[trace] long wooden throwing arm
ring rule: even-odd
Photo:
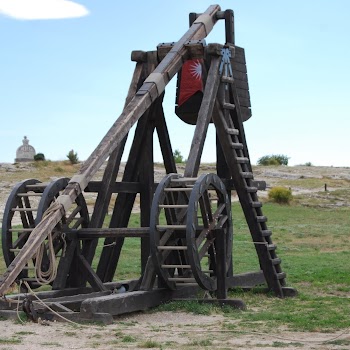
[[[77,175],[73,176],[66,188],[49,209],[43,219],[32,232],[26,243],[16,257],[8,267],[5,273],[0,280],[0,296],[5,294],[8,289],[15,281],[17,277],[27,263],[34,255],[42,243],[65,214],[77,197],[86,187],[88,183],[107,158],[119,144],[131,128],[150,106],[155,99],[164,91],[165,87],[174,75],[178,72],[182,65],[186,52],[185,43],[191,40],[199,40],[205,38],[209,33],[217,20],[216,14],[221,8],[217,5],[212,5],[204,13],[200,15],[189,29],[173,47],[161,62],[145,81],[134,97],[124,109],[122,113],[90,156],[84,163]]]

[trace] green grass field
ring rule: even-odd
[[[299,294],[296,298],[279,299],[258,289],[246,292],[240,291],[230,291],[230,297],[242,299],[247,305],[247,311],[238,311],[227,308],[219,309],[213,306],[174,302],[161,307],[156,310],[185,310],[191,312],[210,314],[215,313],[224,313],[226,321],[222,325],[223,329],[233,329],[240,331],[254,330],[263,332],[281,326],[290,330],[331,332],[337,330],[344,330],[350,328],[350,207],[339,207],[332,205],[334,198],[350,199],[350,193],[343,182],[339,183],[339,188],[331,194],[321,193],[316,202],[306,199],[302,195],[295,198],[291,205],[280,205],[272,203],[265,203],[263,209],[264,215],[268,217],[268,226],[273,232],[272,238],[277,247],[277,254],[282,260],[282,270],[287,273],[287,285],[297,289]],[[258,270],[258,262],[253,244],[239,204],[234,202],[233,207],[234,237],[233,252],[235,273],[239,273]],[[126,239],[115,278],[121,280],[140,277],[140,239]],[[139,226],[139,214],[132,214],[129,226]],[[4,261],[0,257],[0,272],[3,273],[5,269]],[[102,241],[97,250],[97,257],[102,249]],[[328,204],[320,207],[320,202]],[[322,186],[321,182],[316,186]]]
[[[296,205],[286,206],[268,203],[263,206],[264,213],[268,218],[269,227],[273,232],[273,241],[278,245],[277,254],[282,260],[282,268],[287,274],[287,283],[298,290],[298,297],[283,299],[276,298],[272,295],[264,293],[258,288],[249,292],[235,291],[230,292],[230,297],[243,299],[247,305],[247,310],[238,312],[227,309],[220,311],[208,305],[194,305],[190,303],[173,303],[161,307],[168,310],[179,309],[203,313],[222,312],[228,317],[223,328],[233,328],[244,331],[250,330],[265,331],[281,326],[286,326],[289,330],[300,331],[320,331],[329,332],[350,327],[350,208],[327,209],[307,207]],[[253,245],[249,242],[250,236],[240,207],[237,203],[233,208],[233,215],[235,235],[233,251],[234,259],[234,269],[237,273],[257,270],[257,259]]]

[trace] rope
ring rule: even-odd
[[[39,284],[44,285],[49,284],[54,281],[57,276],[57,261],[54,247],[53,243],[52,232],[50,232],[47,237],[48,239],[48,246],[43,241],[36,254],[35,259],[35,276],[36,280]],[[52,213],[57,211],[61,209],[61,204],[55,201],[55,202],[51,203],[50,207],[45,211],[43,215],[42,220],[47,217]],[[48,247],[48,252],[49,266],[47,271],[42,271],[42,265],[44,253]],[[65,245],[65,239],[64,242]]]
[[[22,282],[24,283],[28,290],[30,294],[34,296],[38,301],[38,303],[46,308],[57,316],[63,320],[68,322],[69,323],[76,325],[77,326],[88,327],[90,326],[83,325],[68,319],[60,314],[54,310],[49,306],[42,300],[38,297],[36,293],[34,292],[26,281]]]
[[[36,293],[34,292],[26,281],[23,281],[23,282],[27,288],[30,294],[34,296],[37,300],[38,304],[42,305],[58,317],[65,321],[74,325],[77,326],[92,329],[90,328],[100,329],[99,327],[88,325],[81,324],[71,320],[65,317],[59,313],[54,310],[49,306],[42,300],[38,297]]]
[[[102,247],[104,247],[115,246],[116,244],[116,242],[111,242],[113,243],[103,245]]]
[[[56,257],[54,248],[53,244],[52,233],[48,233],[48,252],[49,266],[47,271],[42,271],[42,265],[43,261],[44,253],[46,249],[46,245],[44,241],[40,246],[36,254],[35,267],[35,277],[38,283],[42,285],[48,284],[54,281],[57,275],[57,268]]]
[[[20,299],[20,293],[22,281],[20,281],[18,287],[18,298],[16,302],[17,302],[16,311],[17,317],[19,321],[23,324],[26,323],[21,319],[19,311]]]

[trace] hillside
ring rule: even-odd
[[[340,167],[292,166],[253,166],[255,180],[262,180],[266,181],[268,189],[274,186],[284,186],[291,189],[295,197],[295,201],[300,204],[310,206],[350,206],[350,168]],[[70,177],[78,171],[80,165],[72,165],[68,161],[55,162],[21,163],[18,164],[0,163],[0,212],[1,222],[5,203],[12,189],[16,183],[25,179],[34,178],[44,182],[48,182],[60,177]],[[160,181],[165,174],[164,168],[161,164],[157,164],[155,168],[155,177],[156,181]],[[206,173],[215,172],[215,166],[212,164],[202,164],[200,173]],[[88,204],[92,205],[95,197],[93,194],[85,194]],[[101,179],[103,174],[103,168],[94,177],[95,181]],[[267,197],[267,191],[260,191],[258,195],[262,198]],[[182,173],[184,169],[184,164],[178,164],[178,172]],[[121,180],[124,164],[122,164],[118,180]],[[327,185],[327,191],[325,191],[325,185]]]

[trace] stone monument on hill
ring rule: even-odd
[[[23,143],[24,144],[17,148],[15,162],[26,162],[33,161],[34,159],[34,155],[36,154],[35,150],[33,146],[29,145],[29,141],[25,135],[23,140],[22,141]]]

